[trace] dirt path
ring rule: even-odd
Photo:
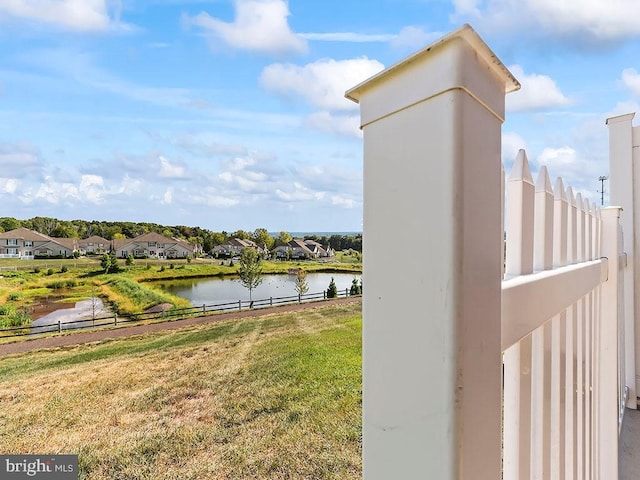
[[[339,304],[357,302],[361,301],[361,297],[348,297],[338,299],[319,302],[286,305],[234,312],[223,313],[214,315],[190,318],[166,322],[124,327],[110,330],[99,330],[87,332],[69,333],[44,338],[30,339],[0,345],[0,357],[15,354],[23,353],[41,349],[55,348],[65,346],[77,345],[109,339],[121,338],[154,332],[174,330],[190,326],[213,323],[233,319],[262,316],[277,313],[291,312]]]

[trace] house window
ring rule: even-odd
[[[31,251],[25,251],[25,254],[23,255],[28,256],[33,256],[33,252]]]
[[[148,247],[153,248],[151,247],[155,248],[156,246],[156,242],[149,242],[148,245]]]
[[[151,252],[150,250],[150,256],[156,256],[156,252],[152,250]]]
[[[158,243],[157,246],[157,248],[161,249],[165,247],[166,246],[162,243]]]
[[[126,257],[127,255],[127,251],[121,251],[121,257]]]
[[[93,242],[89,242],[88,244],[89,246],[93,246]]]
[[[7,250],[8,254],[14,255],[18,254],[18,249],[16,248],[8,248]]]
[[[7,245],[12,246],[16,246],[18,245],[17,240],[18,239],[7,239]]]
[[[24,246],[27,247],[33,247],[33,241],[26,241],[25,239]]]

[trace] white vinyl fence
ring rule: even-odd
[[[558,179],[553,183],[543,166],[534,185],[525,151],[520,150],[506,181],[500,158],[505,94],[520,88],[518,82],[470,26],[465,26],[347,92],[347,97],[359,103],[364,141],[364,225],[363,374],[363,479],[515,480],[534,479],[616,479],[618,470],[618,434],[635,360],[634,344],[625,333],[625,314],[634,315],[627,299],[635,293],[623,284],[633,266],[624,250],[620,206],[601,209]],[[394,254],[399,234],[416,245],[412,262],[398,262]],[[411,306],[402,300],[410,295],[424,300]],[[629,404],[635,409],[635,386]]]

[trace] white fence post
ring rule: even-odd
[[[501,260],[501,127],[504,117],[504,93],[520,86],[471,27],[465,26],[347,92],[347,97],[360,103],[364,145],[364,221],[363,376],[363,475],[365,480],[412,479],[498,479],[501,473],[501,355],[500,332]],[[397,262],[393,245],[400,230],[409,238],[421,238],[421,251],[413,263]],[[411,296],[422,298],[420,304],[405,302]]]
[[[608,258],[608,280],[602,285],[601,302],[602,312],[599,331],[599,371],[597,424],[598,436],[598,458],[599,478],[604,479],[610,478],[614,479],[618,478],[618,328],[619,303],[618,296],[619,245],[619,229],[620,207],[609,207],[601,211],[603,224],[602,247],[602,254]]]
[[[640,284],[640,260],[635,253],[640,247],[640,234],[636,233],[640,230],[640,195],[635,194],[640,183],[640,173],[636,167],[640,157],[639,147],[640,143],[640,128],[631,126],[635,114],[631,113],[607,119],[609,130],[610,178],[610,203],[622,207],[624,213],[621,218],[625,250],[627,255],[627,267],[624,274],[625,350],[625,383],[630,389],[627,407],[637,409],[637,395],[640,390],[635,371],[640,371],[640,359],[635,354],[635,348],[640,342],[637,337],[640,333],[636,311],[640,310],[640,292],[636,291],[635,284]]]

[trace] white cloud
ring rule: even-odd
[[[317,192],[310,189],[298,182],[293,182],[293,189],[286,191],[279,188],[275,192],[277,197],[284,202],[292,202],[316,200],[321,200],[326,196],[325,192]]]
[[[472,19],[476,24],[509,34],[563,38],[572,38],[584,41],[575,43],[582,48],[589,44],[593,45],[597,42],[614,42],[640,35],[640,3],[636,0],[612,0],[606,1],[590,0],[454,0],[455,11],[454,20]]]
[[[168,187],[163,195],[161,200],[161,204],[166,205],[168,205],[172,203],[173,199],[173,191],[174,191],[173,187]]]
[[[9,178],[0,178],[0,193],[7,194],[14,194],[16,191],[19,183],[17,179]]]
[[[554,169],[565,169],[579,163],[576,150],[570,147],[564,146],[566,147],[554,148],[545,148],[538,157],[538,161],[542,164],[548,166],[550,172]]]
[[[502,155],[503,163],[510,163],[514,161],[516,157],[519,150],[522,149],[527,150],[527,145],[525,140],[519,134],[512,132],[504,132],[502,136]]]
[[[603,165],[599,162],[587,156],[581,154],[573,148],[568,146],[556,147],[558,148],[549,147],[544,149],[537,158],[537,163],[541,165],[546,165],[552,181],[559,176],[563,179],[565,188],[571,186],[575,194],[581,192],[583,196],[588,198],[593,202],[596,198],[597,178],[605,173],[602,169]]]
[[[199,205],[205,205],[209,207],[230,207],[238,205],[240,203],[239,199],[230,197],[226,195],[222,195],[218,190],[213,187],[207,187],[196,193],[189,193],[184,196],[188,203]]]
[[[204,12],[186,20],[190,23],[200,27],[209,33],[214,46],[219,42],[237,49],[259,52],[274,55],[280,55],[292,53],[306,53],[307,45],[304,39],[292,32],[286,20],[290,13],[286,1],[282,0],[235,0],[236,19],[232,22],[225,22]]]
[[[0,21],[9,18],[25,20],[54,25],[64,29],[81,32],[98,31],[105,31],[119,23],[119,19],[113,20],[110,16],[110,5],[114,5],[115,17],[119,16],[120,2],[105,0],[3,0],[0,4]]]
[[[305,121],[305,125],[313,129],[324,132],[349,137],[362,138],[362,132],[360,129],[360,118],[358,114],[350,115],[345,115],[335,114],[325,111],[320,111],[309,115]]]
[[[418,49],[426,46],[431,42],[442,36],[442,32],[428,32],[419,27],[413,26],[407,26],[402,29],[397,36],[394,37],[391,41],[391,45],[397,48]]]
[[[83,198],[88,201],[95,204],[99,204],[103,203],[105,190],[104,180],[101,176],[84,174],[86,175],[82,175],[78,190],[82,197]]]
[[[299,96],[303,98],[312,106],[328,110],[356,110],[358,106],[344,98],[344,92],[385,68],[379,61],[362,58],[344,60],[322,59],[304,66],[277,63],[267,66],[263,71],[260,78],[260,84],[268,92],[285,97]]]
[[[457,14],[462,15],[467,15],[471,14],[475,15],[479,15],[479,9],[478,7],[481,1],[482,0],[452,0]]]
[[[119,186],[114,188],[112,192],[115,195],[120,196],[125,195],[130,196],[137,192],[139,192],[142,186],[143,182],[132,178],[127,174],[125,174]]]
[[[167,159],[163,156],[159,156],[158,158],[160,162],[160,169],[157,175],[162,178],[171,178],[175,179],[180,178],[184,178],[186,174],[186,170],[184,166],[173,164]]]
[[[335,195],[331,197],[331,201],[332,205],[333,205],[345,208],[354,208],[361,205],[356,200],[347,196],[343,195]]]
[[[547,75],[535,74],[525,74],[521,66],[517,65],[513,65],[508,68],[522,85],[521,89],[506,96],[506,104],[507,110],[512,111],[534,110],[564,106],[569,105],[571,102],[560,90],[553,79]]]
[[[622,80],[625,86],[635,95],[640,96],[640,74],[633,68],[628,68],[622,71]]]
[[[316,41],[360,43],[389,43],[396,48],[406,48],[413,49],[422,47],[434,40],[443,34],[439,32],[428,32],[420,27],[412,26],[408,26],[401,29],[400,33],[394,34],[371,34],[352,32],[301,33],[298,35],[307,40]]]

